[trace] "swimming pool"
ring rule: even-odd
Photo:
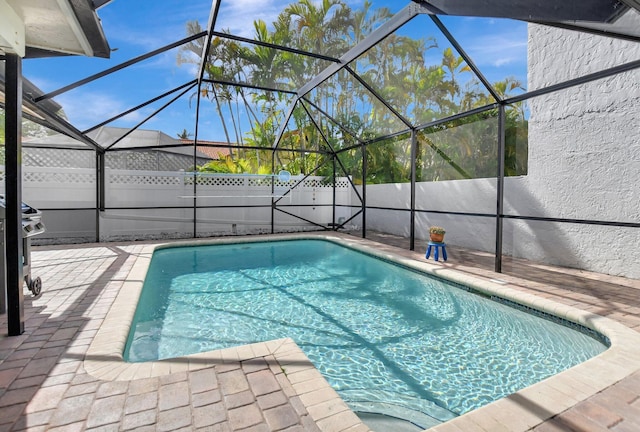
[[[125,352],[125,358],[134,362],[148,361],[291,336],[342,397],[355,411],[381,413],[406,419],[425,428],[484,405],[593,357],[607,348],[592,336],[482,297],[451,284],[324,240],[285,241],[158,249],[154,253],[140,298]]]

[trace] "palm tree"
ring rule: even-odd
[[[496,102],[477,80],[469,81],[463,89],[461,75],[472,72],[452,48],[442,49],[440,64],[425,64],[426,52],[439,47],[434,37],[414,39],[394,32],[349,65],[387,102],[416,125]],[[254,39],[277,46],[291,46],[307,51],[338,57],[392,15],[387,8],[373,9],[371,1],[366,0],[359,10],[350,9],[345,0],[299,0],[284,8],[272,24],[258,20],[253,23]],[[497,112],[488,112],[425,130],[419,137],[422,149],[430,147],[419,154],[419,169],[423,179],[466,178],[495,175],[495,157],[490,156],[496,140],[493,129]],[[212,41],[205,71],[209,79],[253,84],[260,87],[296,90],[320,72],[326,63],[318,59],[265,46],[244,44],[222,37],[215,37]],[[201,88],[201,93],[215,104],[227,142],[242,143],[270,149],[284,119],[283,111],[292,97],[275,90],[260,90],[210,83]],[[313,90],[307,97],[360,139],[365,141],[394,132],[406,127],[348,72],[341,70]],[[296,150],[325,148],[327,140],[335,148],[343,148],[355,142],[344,131],[316,110],[313,123],[299,105],[294,111],[282,138],[277,157],[283,164],[306,171],[311,158]],[[410,171],[410,139],[399,137],[370,145],[367,150],[368,182],[407,181]],[[522,103],[507,108],[507,173],[523,173],[523,147],[514,144],[526,141],[526,123]],[[499,95],[506,95],[521,85],[517,81],[508,79],[494,85]],[[344,163],[361,166],[362,154],[358,159],[354,151],[344,156]],[[185,50],[201,54],[203,41],[197,40],[186,45]],[[260,161],[259,150],[255,155],[240,151],[238,158]],[[202,31],[198,23],[190,23],[187,30],[193,33]],[[327,163],[323,170],[332,171]]]
[[[349,28],[351,17],[351,9],[340,0],[323,0],[317,5],[311,0],[301,0],[297,3],[294,3],[286,7],[284,12],[291,20],[295,32],[292,41],[297,48],[327,55],[338,57],[348,48],[344,38],[345,29]]]
[[[231,41],[229,41],[216,37],[211,40],[211,44],[207,58],[205,73],[209,79],[219,79],[224,80],[232,77],[234,75],[224,66],[229,64],[229,50],[226,45]],[[200,96],[206,98],[210,98],[215,101],[216,109],[220,119],[227,142],[232,143],[225,118],[222,113],[221,105],[228,96],[221,86],[214,84],[204,84],[199,88]],[[199,64],[199,57],[203,50],[206,38],[201,38],[190,42],[181,47],[178,58],[178,63],[192,63]],[[204,31],[198,21],[191,21],[187,23],[187,33],[191,35]],[[197,94],[190,96],[194,98]]]
[[[176,135],[179,139],[188,140],[191,136],[192,138],[193,134],[188,132],[186,129],[182,129],[184,130]]]

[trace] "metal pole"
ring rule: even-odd
[[[495,258],[495,272],[502,273],[502,256],[503,234],[504,190],[504,182],[505,168],[504,164],[505,144],[505,106],[501,104],[498,110],[499,115],[498,120],[498,143],[497,160],[498,164],[497,183],[497,191],[496,198],[497,202],[496,213],[496,235]]]
[[[411,209],[410,218],[411,216],[410,225],[410,249],[411,251],[415,250],[415,231],[416,187],[416,169],[417,147],[417,133],[415,129],[412,129],[411,136],[411,196],[410,211]]]
[[[366,144],[363,143],[361,147],[363,163],[362,164],[362,238],[366,238],[366,187],[367,165],[366,148]]]
[[[22,155],[21,142],[22,112],[22,59],[16,54],[6,53],[5,58],[6,69],[5,88],[5,189],[6,219],[5,224],[6,244],[6,276],[8,332],[8,336],[16,336],[24,333],[23,259],[23,248],[21,198],[22,183],[21,160]]]
[[[96,168],[97,172],[96,187],[96,233],[96,242],[100,242],[100,212],[105,211],[106,203],[106,183],[105,160],[105,153],[96,151]]]
[[[199,126],[200,110],[202,90],[202,82],[197,87],[196,114],[193,148],[193,160],[192,158],[194,176],[193,177],[193,225],[193,238],[197,238],[197,210],[198,206],[197,199],[197,184],[198,180],[197,161],[197,145],[199,137]]]
[[[332,157],[333,167],[333,199],[332,220],[332,224],[333,230],[337,230],[336,225],[336,159],[337,157],[335,153],[333,153],[333,159]]]
[[[274,199],[275,185],[275,179],[273,175],[275,171],[275,155],[277,150],[274,147],[272,150],[272,164],[271,175],[272,173],[271,180],[271,234],[275,234],[275,212],[276,200]]]

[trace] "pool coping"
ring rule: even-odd
[[[378,249],[373,241],[334,234],[322,234],[312,233],[194,240],[148,245],[138,255],[121,289],[87,351],[84,362],[85,371],[99,380],[120,381],[154,377],[261,358],[276,362],[291,383],[293,389],[307,408],[316,403],[329,403],[335,407],[333,421],[327,413],[311,409],[309,414],[322,430],[331,431],[363,426],[359,419],[347,406],[292,339],[288,338],[194,354],[178,358],[142,363],[126,363],[122,355],[153,251],[160,248],[181,246],[242,243],[304,239],[328,240],[422,272],[468,286],[485,295],[496,296],[566,320],[599,332],[609,339],[611,347],[599,355],[571,368],[501,399],[430,429],[441,432],[510,430],[515,432],[528,430],[561,413],[630,375],[640,370],[640,334],[613,320],[514,289],[507,284],[499,284],[452,269],[433,262],[419,261]]]

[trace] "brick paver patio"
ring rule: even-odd
[[[15,337],[0,336],[0,430],[102,431],[147,430],[170,431],[363,431],[368,430],[326,384],[293,342],[283,339],[266,351],[245,356],[239,349],[235,358],[224,358],[212,365],[177,365],[166,374],[139,379],[113,381],[96,378],[85,370],[85,357],[136,259],[147,243],[141,242],[35,247],[33,253],[33,274],[43,279],[43,293],[35,299],[25,290],[25,334]],[[640,281],[513,260],[506,261],[504,274],[493,273],[491,255],[449,247],[450,261],[440,265],[482,278],[500,279],[516,289],[609,317],[635,330],[640,330]],[[575,381],[570,388],[557,390],[578,404],[541,424],[533,418],[548,418],[542,405],[528,404],[532,417],[532,431],[640,431],[640,373],[636,373],[584,400],[579,397],[580,391],[589,394],[591,383]],[[500,423],[487,416],[486,421],[437,426],[435,430],[500,431]],[[378,245],[383,249],[418,260],[424,260],[424,249],[412,252],[387,245]],[[6,335],[6,315],[0,315],[0,334]],[[391,244],[397,239],[377,237],[381,241]],[[101,361],[100,355],[92,354],[94,363]]]

